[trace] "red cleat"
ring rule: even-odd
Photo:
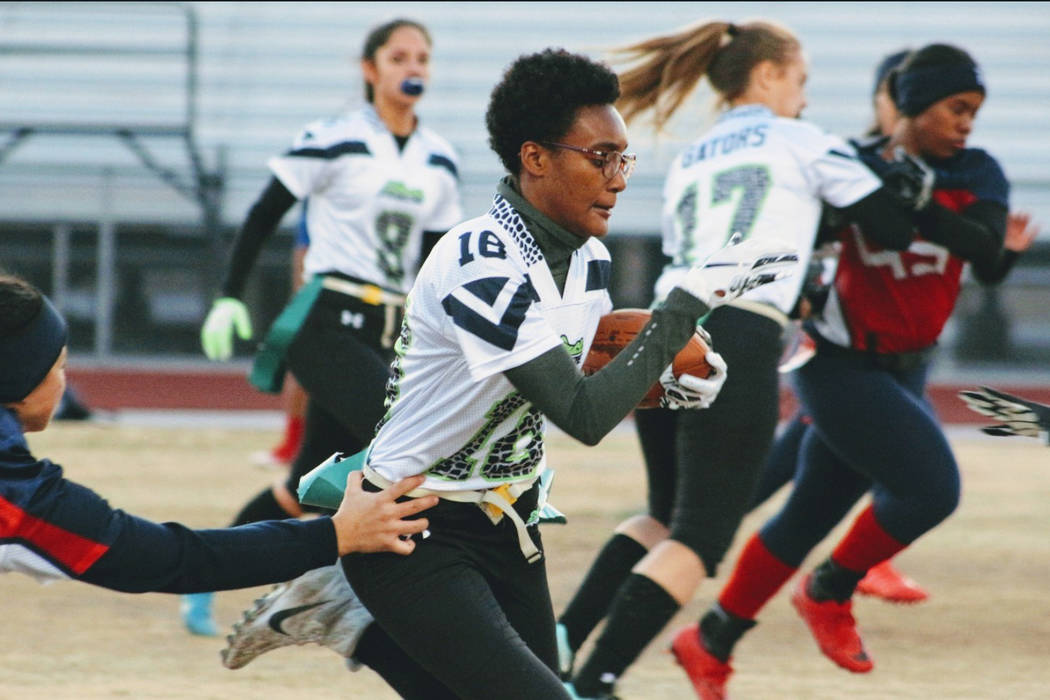
[[[928,599],[928,594],[917,582],[895,569],[890,562],[886,560],[870,569],[857,586],[857,592],[866,595],[877,597],[895,603],[916,603]]]
[[[851,612],[852,600],[841,603],[834,601],[816,601],[808,595],[807,588],[812,574],[804,577],[796,587],[791,596],[792,603],[809,628],[822,652],[835,663],[846,670],[857,673],[869,672],[873,667],[873,663],[864,648],[856,627],[856,621]]]
[[[677,662],[686,672],[700,700],[727,700],[726,684],[732,671],[730,664],[722,662],[709,653],[701,643],[698,623],[693,623],[678,631],[672,641],[671,650]]]

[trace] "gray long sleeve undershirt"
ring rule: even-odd
[[[680,289],[674,289],[663,304],[653,310],[651,320],[628,346],[604,368],[590,376],[584,376],[563,346],[555,348],[524,364],[503,372],[516,389],[558,427],[574,438],[588,445],[595,445],[636,406],[695,332],[697,320],[710,310],[704,303]],[[586,240],[563,229],[532,207],[513,187],[508,178],[500,183],[499,191],[515,208],[524,220],[543,254],[559,289],[563,290],[572,255]]]

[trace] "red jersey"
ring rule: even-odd
[[[907,250],[899,251],[885,249],[868,240],[857,224],[851,224],[838,235],[842,246],[836,276],[822,317],[813,324],[824,339],[858,350],[893,353],[918,351],[935,344],[957,301],[964,261],[942,246],[923,239],[921,228]],[[982,149],[965,149],[952,158],[930,164],[936,172],[934,201],[954,211],[961,212],[977,201],[988,200],[1008,206],[1008,184],[999,163]]]

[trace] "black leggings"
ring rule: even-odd
[[[287,350],[286,361],[289,369],[309,396],[302,447],[289,471],[286,487],[294,496],[301,477],[336,452],[356,453],[368,445],[374,436],[375,427],[383,414],[386,384],[389,378],[392,351],[380,346],[387,322],[385,307],[368,305],[354,298],[328,290],[323,290],[303,326]],[[303,510],[318,510],[305,506]]]
[[[555,672],[557,657],[553,609],[547,582],[544,560],[529,565],[519,549],[514,525],[506,517],[495,527],[476,505],[443,501],[425,513],[430,522],[431,536],[420,541],[412,555],[406,557],[389,553],[348,555],[341,560],[348,579],[362,601],[395,643],[460,699],[524,700],[569,698]],[[535,506],[535,489],[524,495],[516,507],[525,518]],[[444,696],[445,688],[418,695],[421,700]],[[529,528],[534,541],[542,549],[537,527]]]
[[[701,558],[708,576],[714,576],[750,503],[756,483],[773,439],[779,415],[779,380],[777,368],[781,352],[782,329],[775,321],[760,315],[732,307],[721,307],[703,324],[713,337],[714,349],[722,355],[728,366],[728,377],[716,401],[709,409],[677,411],[658,409],[636,411],[635,419],[646,464],[649,483],[649,515],[670,528],[670,537],[692,549]]]

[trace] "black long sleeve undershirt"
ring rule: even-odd
[[[522,365],[505,371],[505,375],[518,391],[557,426],[574,438],[587,445],[595,445],[636,406],[695,332],[697,319],[709,311],[705,304],[681,289],[673,289],[662,306],[653,310],[651,319],[635,339],[607,365],[593,375],[584,376],[564,348],[557,347]]]
[[[976,202],[958,214],[937,203],[932,203],[915,217],[924,238],[945,247],[954,255],[970,262],[976,278],[985,283],[994,283],[1003,280],[1010,268],[1009,264],[1002,268],[1002,245],[1005,238],[1008,210],[999,203],[985,200]]]
[[[265,241],[273,234],[281,220],[298,200],[276,177],[272,177],[263,192],[252,206],[235,240],[221,289],[223,296],[239,298],[243,293],[247,276],[252,268]]]
[[[423,263],[427,260],[434,247],[446,231],[423,231],[422,235],[419,261],[418,265],[421,267]]]
[[[856,222],[864,233],[865,237],[887,249],[906,250],[915,236],[915,212],[902,204],[899,199],[884,188],[879,188],[860,200],[842,209],[846,220]]]
[[[864,233],[865,237],[885,248],[904,251],[910,244],[917,228],[925,239],[943,246],[954,255],[970,262],[976,278],[989,285],[1003,280],[1017,258],[1002,249],[1008,212],[1000,203],[989,201],[978,201],[961,212],[955,212],[934,201],[918,213],[901,205],[898,199],[884,189],[880,188],[842,211],[847,220],[856,222]]]
[[[977,277],[980,282],[986,285],[995,285],[1004,281],[1021,255],[1020,252],[1003,248],[1000,252],[998,259],[991,273],[985,277]]]

